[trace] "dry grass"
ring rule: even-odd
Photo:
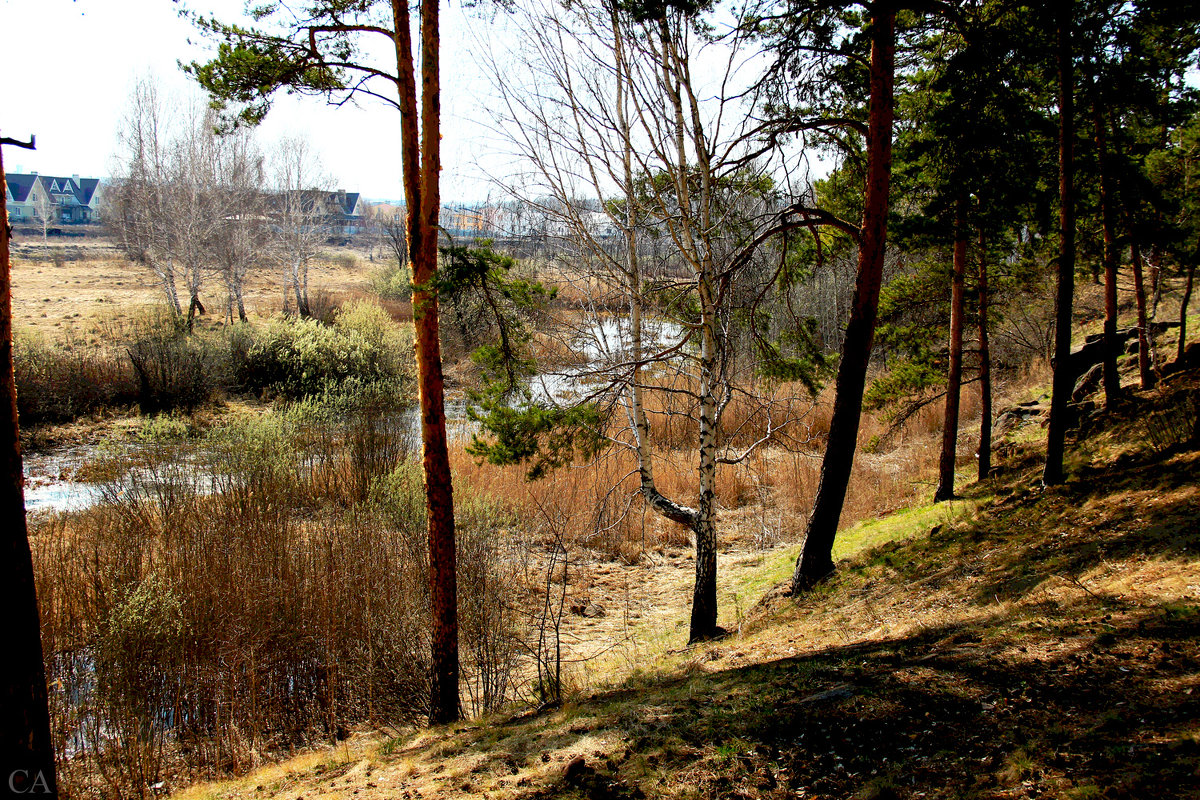
[[[840,576],[797,603],[774,595],[740,619],[739,634],[724,641],[672,652],[642,653],[619,685],[576,697],[557,710],[500,717],[381,740],[377,749],[327,754],[336,766],[292,764],[283,776],[210,785],[188,798],[479,797],[743,798],[826,797],[1134,797],[1194,795],[1199,748],[1194,694],[1200,690],[1200,609],[1196,608],[1197,452],[1160,455],[1136,444],[1140,412],[1171,400],[1146,395],[1128,417],[1076,450],[1071,481],[1053,490],[1036,489],[1037,458],[1003,464],[1004,480],[972,489],[966,501],[921,507],[845,530],[839,540]],[[755,597],[787,574],[794,550],[783,549],[723,571],[726,593]],[[686,564],[657,563],[652,570],[686,580]]]
[[[70,330],[99,342],[104,324],[132,320],[147,307],[163,303],[161,288],[150,269],[127,261],[113,242],[89,239],[86,244],[27,240],[15,243],[12,259],[13,311],[16,326],[38,330],[52,337]],[[340,258],[337,250],[321,257],[310,272],[310,292],[325,291],[347,298],[366,294],[371,265],[359,258]],[[279,312],[283,306],[282,276],[269,269],[250,273],[246,295],[247,310],[252,318],[264,318]],[[207,326],[219,326],[225,290],[214,277],[200,294],[210,312],[201,322]]]

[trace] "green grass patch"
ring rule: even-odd
[[[838,533],[833,549],[834,562],[856,557],[882,545],[909,540],[926,535],[936,525],[947,525],[969,516],[992,497],[988,496],[959,499],[948,502],[919,506],[899,511],[877,519],[862,521]],[[719,598],[723,619],[730,619],[739,609],[744,611],[770,589],[791,577],[802,545],[797,544],[765,554],[757,566],[742,570],[726,583]]]

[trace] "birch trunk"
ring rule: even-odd
[[[1130,244],[1130,255],[1134,277],[1138,332],[1138,360],[1140,388],[1144,390],[1152,388],[1155,384],[1147,316],[1147,301],[1144,282],[1144,271],[1139,243],[1135,241]]]

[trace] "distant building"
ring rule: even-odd
[[[477,238],[495,235],[495,220],[490,208],[485,206],[460,206],[442,206],[439,216],[439,224],[445,233],[454,238]]]
[[[7,173],[6,178],[6,198],[10,224],[86,224],[98,221],[97,211],[101,184],[98,178],[81,178],[77,175],[66,177],[42,175],[35,173]],[[50,215],[49,220],[43,220],[43,211]]]
[[[310,215],[314,222],[322,227],[332,236],[351,236],[361,231],[365,227],[364,214],[366,209],[360,193],[341,190],[331,192],[320,190],[299,190],[291,192],[290,196],[299,196],[302,207],[306,215]],[[277,201],[281,206],[282,201]]]

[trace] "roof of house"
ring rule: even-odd
[[[39,176],[32,174],[9,173],[5,176],[9,196],[15,202],[24,202],[28,201],[30,193]]]
[[[353,217],[360,197],[360,193],[354,192],[329,191],[321,190],[294,190],[289,194],[301,197],[301,206],[306,212],[312,210],[314,206],[329,214],[339,214],[345,217]]]
[[[343,213],[348,216],[353,216],[361,193],[355,192],[346,192],[344,195],[344,200],[341,204]],[[335,192],[332,199],[337,198],[339,201],[342,197],[342,192]]]
[[[96,178],[82,178],[19,173],[9,173],[5,176],[13,202],[27,202],[34,185],[39,182],[48,193],[55,195],[70,195],[79,205],[90,205],[101,181]]]

